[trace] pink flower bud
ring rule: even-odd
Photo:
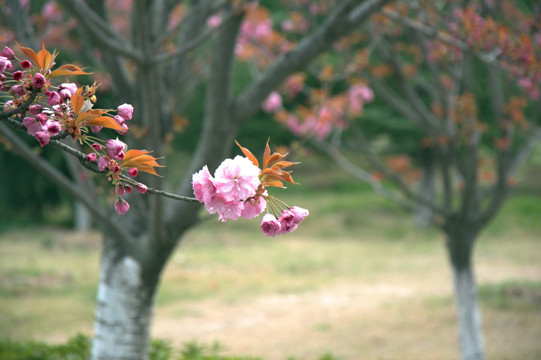
[[[86,155],[86,160],[91,162],[95,162],[97,158],[97,157],[96,153],[90,153]]]
[[[36,88],[41,88],[45,86],[46,82],[46,78],[40,73],[36,73],[33,80],[33,86]]]
[[[77,90],[77,85],[74,83],[62,83],[59,87],[60,91],[64,90],[70,93],[67,95],[70,99],[71,97],[71,96],[75,95]]]
[[[279,220],[281,225],[281,233],[289,233],[293,231],[297,228],[298,224],[298,223],[295,222],[295,215],[288,209],[282,211],[281,215]]]
[[[49,120],[46,124],[45,127],[50,136],[54,136],[58,135],[61,131],[61,126],[58,121],[53,121]]]
[[[51,106],[57,105],[60,104],[61,100],[61,98],[59,94],[55,91],[51,91],[47,93],[48,97],[48,99],[47,103]]]
[[[136,177],[138,173],[138,169],[135,167],[133,167],[129,169],[128,172],[129,175],[135,178]]]
[[[71,98],[72,95],[70,91],[66,89],[63,89],[59,91],[59,94],[62,100],[72,99]]]
[[[40,122],[41,125],[45,125],[49,118],[47,114],[43,113],[40,113],[36,115],[36,119]]]
[[[110,164],[110,160],[106,157],[103,156],[99,157],[97,161],[98,167],[100,171],[104,171],[109,165]]]
[[[28,60],[22,60],[20,64],[23,69],[27,69],[31,68],[32,65],[30,61]]]
[[[144,194],[148,191],[148,187],[145,185],[141,183],[137,183],[139,184],[136,184],[136,189],[139,193]]]
[[[309,214],[309,212],[308,210],[297,206],[294,206],[289,209],[289,210],[294,216],[294,221],[297,225],[298,224],[304,220]]]
[[[91,146],[94,150],[99,151],[101,151],[103,148],[103,146],[97,143],[93,143]]]
[[[128,202],[123,199],[118,199],[115,203],[115,209],[118,214],[121,215],[125,214],[130,208],[130,206]]]
[[[265,235],[273,237],[280,233],[281,229],[281,225],[274,215],[270,214],[265,214],[262,219],[261,225],[261,229]]]
[[[133,188],[131,185],[126,184],[124,187],[126,193],[130,194],[132,192]]]
[[[125,189],[123,185],[119,183],[117,185],[117,192],[119,196],[123,196],[125,193]]]
[[[118,115],[122,117],[124,120],[128,120],[132,119],[132,117],[134,109],[132,105],[126,103],[119,106],[118,105],[117,111]]]
[[[103,127],[101,126],[91,126],[91,129],[93,133],[96,133],[102,130]]]
[[[25,91],[22,85],[20,84],[14,85],[11,89],[14,94],[19,96],[23,96],[25,93]]]
[[[38,132],[34,135],[40,144],[41,147],[43,147],[48,144],[50,140],[50,136],[47,132],[43,131],[39,131],[41,132]]]
[[[12,64],[10,60],[5,57],[1,56],[0,57],[0,73],[4,72],[7,68],[8,71],[11,67],[12,69]]]
[[[17,71],[13,73],[13,78],[15,81],[19,81],[21,80],[23,76],[23,72],[21,71]]]
[[[121,141],[117,139],[109,139],[106,143],[106,152],[109,157],[109,158],[114,159],[122,160],[124,157],[124,152],[127,148],[127,145]]]
[[[41,113],[43,109],[43,107],[39,104],[34,104],[29,107],[29,112],[33,115],[37,115]]]
[[[23,126],[27,127],[27,133],[30,135],[34,136],[38,132],[42,131],[42,125],[36,118],[32,117],[25,117],[22,122]]]
[[[0,54],[0,56],[2,56],[10,60],[14,58],[15,56],[15,52],[14,54],[13,50],[6,46],[5,46],[3,50]]]

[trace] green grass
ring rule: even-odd
[[[214,216],[188,232],[166,267],[156,301],[155,332],[179,346],[188,341],[211,343],[216,339],[225,346],[229,355],[244,354],[267,359],[317,359],[327,351],[339,359],[433,359],[454,359],[458,358],[454,305],[443,235],[434,229],[416,229],[410,216],[389,201],[377,195],[366,185],[343,177],[328,163],[328,171],[322,172],[309,160],[295,179],[303,185],[284,190],[276,189],[272,193],[290,204],[310,209],[311,214],[292,235],[267,238],[260,233],[258,221],[217,222]],[[0,337],[14,340],[31,339],[53,342],[65,341],[78,332],[91,334],[101,238],[98,233],[80,234],[54,229],[27,227],[0,233]],[[518,191],[505,205],[501,213],[482,235],[476,247],[475,263],[489,358],[497,360],[516,358],[531,360],[541,358],[541,299],[540,197]],[[268,319],[259,326],[234,326],[239,321],[259,318]],[[291,320],[278,330],[272,330],[273,321],[282,321]],[[204,330],[219,320],[223,330]],[[330,308],[325,297],[339,304]],[[290,307],[294,309],[288,316],[281,317]]]

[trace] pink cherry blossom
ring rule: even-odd
[[[294,216],[294,221],[297,225],[298,224],[304,220],[309,214],[309,210],[296,206],[294,206],[288,209]]]
[[[37,88],[41,88],[45,86],[46,82],[46,78],[40,73],[36,73],[34,76],[33,82],[33,86]]]
[[[207,211],[211,214],[218,213],[219,217],[217,218],[221,221],[224,222],[228,220],[237,220],[241,215],[242,209],[243,207],[242,202],[235,200],[230,201],[225,198],[223,194],[217,193],[212,197],[211,201],[205,203],[205,207]]]
[[[115,203],[115,209],[119,215],[122,215],[126,213],[130,208],[130,206],[128,202],[123,199],[118,199]]]
[[[100,171],[104,171],[109,165],[111,160],[104,156],[100,156],[97,161],[98,167]]]
[[[71,96],[75,95],[77,90],[77,85],[74,83],[62,83],[59,87],[60,90],[65,90],[69,92],[69,93],[68,97],[71,98]]]
[[[1,56],[9,60],[12,60],[15,56],[15,52],[14,54],[13,50],[6,46],[5,46],[3,50],[0,54],[0,56]]]
[[[260,196],[257,197],[244,202],[244,206],[241,212],[241,217],[248,219],[251,219],[256,217],[259,215],[266,209],[267,205],[266,199]]]
[[[117,107],[117,114],[125,120],[129,120],[132,119],[134,109],[132,105],[125,103]]]
[[[51,91],[45,94],[49,95],[48,96],[48,100],[47,103],[52,106],[60,104],[61,100],[61,98],[59,94],[55,91]]]
[[[211,201],[214,196],[216,192],[216,188],[214,184],[214,180],[208,169],[209,168],[205,165],[202,170],[192,175],[192,184],[195,196],[199,201],[203,203],[207,203]]]
[[[96,161],[97,157],[96,153],[90,153],[88,154],[87,154],[85,158],[86,158],[87,161],[94,162]]]
[[[20,64],[23,69],[27,69],[31,67],[32,65],[30,61],[28,60],[22,60]]]
[[[38,132],[43,130],[41,124],[36,118],[32,117],[25,117],[23,120],[22,124],[27,128],[27,132],[28,134],[33,136]]]
[[[281,230],[281,223],[277,220],[275,216],[271,214],[265,214],[262,219],[261,225],[261,229],[265,235],[273,237],[279,234]]]
[[[260,171],[258,167],[253,164],[248,158],[239,155],[232,159],[225,159],[220,166],[216,169],[214,183],[218,192],[223,195],[227,201],[239,201],[247,199],[255,195],[258,188],[261,183],[259,179],[259,175]]]
[[[127,145],[121,141],[117,139],[109,139],[106,143],[106,154],[110,157],[108,158],[122,160],[124,157],[124,153],[127,149]]]
[[[14,81],[19,81],[21,80],[23,76],[23,72],[21,71],[17,71],[15,72],[14,72],[12,76]]]
[[[49,143],[50,141],[50,136],[48,132],[44,131],[39,131],[34,135],[35,137],[38,141],[41,147],[43,147]]]
[[[288,209],[286,209],[281,212],[280,219],[279,219],[281,227],[281,233],[286,234],[284,233],[289,233],[293,231],[297,228],[298,223],[295,222],[295,214]]]
[[[138,173],[138,169],[135,167],[133,167],[128,170],[128,174],[133,177],[136,177]]]
[[[33,115],[37,115],[41,113],[43,109],[42,105],[38,104],[34,104],[29,107],[29,112]]]
[[[0,57],[0,73],[4,72],[7,68],[9,70],[12,66],[12,64],[10,60],[5,57],[1,56]]]
[[[141,183],[138,183],[134,186],[136,186],[136,189],[139,193],[144,194],[148,191],[148,187],[145,185]]]
[[[275,91],[272,91],[268,96],[262,105],[263,110],[268,113],[271,113],[279,109],[282,105],[282,99],[279,93]]]

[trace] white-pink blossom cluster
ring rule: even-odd
[[[193,175],[192,182],[194,193],[197,199],[204,204],[207,211],[212,214],[218,213],[220,221],[235,220],[241,217],[250,219],[259,215],[266,208],[265,191],[261,186],[261,182],[259,178],[260,173],[260,169],[251,162],[247,157],[237,156],[233,159],[226,159],[222,163],[216,170],[214,176],[211,175],[207,166]]]

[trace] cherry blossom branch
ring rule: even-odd
[[[134,243],[134,238],[120,226],[119,226],[113,218],[107,215],[88,195],[83,192],[73,183],[59,171],[44,159],[39,156],[14,133],[5,125],[0,123],[0,132],[4,134],[12,145],[17,153],[52,181],[65,190],[74,198],[84,204],[97,219],[99,224],[106,227],[122,241],[123,244],[127,249],[129,244]]]

